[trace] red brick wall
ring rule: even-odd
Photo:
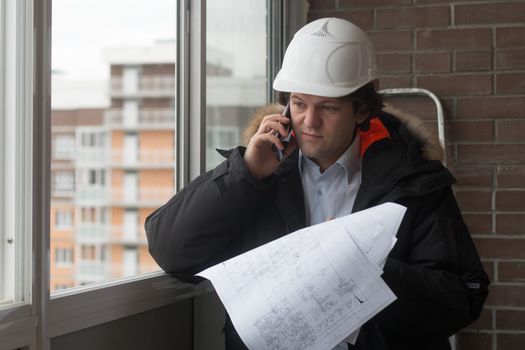
[[[329,16],[344,18],[352,21],[368,32],[377,49],[382,88],[399,87],[419,87],[429,89],[438,95],[446,109],[448,165],[459,180],[455,189],[458,200],[482,258],[493,283],[485,310],[478,321],[458,336],[458,349],[484,350],[525,349],[525,1],[419,0],[310,0],[309,20]],[[416,106],[426,120],[432,118],[432,105],[420,98],[412,98],[399,101],[400,107]]]

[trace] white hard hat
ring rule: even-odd
[[[275,79],[273,85],[274,90],[278,91],[302,93],[328,97],[339,97],[347,95],[377,78],[377,70],[375,50],[370,40],[364,31],[349,21],[337,18],[322,18],[307,24],[296,33],[285,53],[282,66]]]

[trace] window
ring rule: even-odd
[[[198,35],[189,35],[185,28],[202,29],[206,0],[158,0],[153,7],[149,1],[99,0],[1,0],[0,5],[0,329],[0,343],[10,348],[50,348],[50,339],[168,304],[187,291],[159,272],[133,277],[137,274],[158,269],[148,255],[142,224],[149,213],[167,200],[189,177],[187,162],[204,163],[206,129],[202,133],[203,139],[186,131],[191,115],[178,113],[192,100],[204,101],[202,91],[187,84],[188,61],[211,77],[236,77],[230,63],[216,60],[209,64],[202,64],[212,57],[220,58],[221,53],[206,55],[188,50],[189,41],[199,43]],[[122,160],[126,135],[136,135],[137,161],[127,163]],[[239,126],[227,124],[236,130],[216,133],[211,127],[217,145],[237,143]],[[132,182],[137,191],[134,201],[114,200]],[[209,106],[224,118],[229,110],[212,101],[221,96],[211,94]],[[150,160],[159,151],[171,150],[170,162]],[[280,10],[260,12],[261,17],[279,18]],[[280,9],[288,2],[273,0],[266,3]],[[242,12],[223,13],[233,21],[239,19]],[[175,66],[175,47],[179,48],[179,63]],[[115,295],[125,294],[126,298],[115,303]],[[205,110],[191,109],[205,117]],[[175,28],[179,26],[183,29],[178,37]],[[196,148],[198,157],[189,157]],[[95,297],[97,304],[85,302]],[[243,106],[234,106],[238,114]],[[112,235],[118,230],[119,240]],[[265,78],[272,78],[269,69]],[[52,112],[47,110],[51,99]],[[241,11],[247,7],[239,2]],[[254,109],[251,101],[247,109]],[[137,220],[140,226],[132,228]],[[182,73],[175,73],[182,66]]]
[[[32,53],[32,30],[28,15],[31,11],[31,5],[28,1],[4,0],[0,3],[0,308],[10,304],[31,302],[28,295],[31,288],[31,262],[32,203],[31,198],[33,185],[32,174],[32,133],[33,122],[32,98],[33,78],[30,70]]]
[[[72,229],[73,218],[72,211],[70,210],[57,209],[55,212],[55,228],[58,230]]]
[[[56,135],[53,139],[52,149],[53,155],[53,159],[62,160],[68,160],[73,159],[75,152],[75,140],[74,135],[70,134],[65,134],[63,135]]]
[[[233,0],[229,1],[215,0],[208,0],[206,15],[207,20],[206,71],[206,126],[207,130],[206,151],[206,169],[212,168],[224,159],[214,149],[229,148],[239,144],[242,132],[245,127],[250,116],[256,108],[264,105],[268,99],[267,92],[267,0]],[[235,14],[236,18],[243,18],[238,21],[232,20],[228,14]]]
[[[74,174],[73,171],[57,171],[53,173],[52,184],[52,189],[55,194],[71,194],[74,192],[75,188]]]
[[[75,136],[76,146],[72,159],[72,173],[58,172],[54,177],[51,207],[64,205],[65,198],[54,195],[61,191],[72,191],[69,202],[79,214],[78,223],[72,218],[73,234],[67,244],[76,245],[79,252],[77,275],[68,280],[61,279],[59,284],[74,286],[137,274],[139,269],[126,269],[125,274],[123,266],[128,263],[123,253],[108,254],[124,250],[124,244],[132,235],[139,261],[144,262],[140,268],[141,273],[160,269],[151,259],[147,259],[146,240],[138,240],[139,221],[169,198],[175,192],[173,164],[170,170],[161,162],[140,162],[145,149],[149,155],[174,150],[175,120],[173,110],[175,104],[176,0],[156,0],[154,5],[148,0],[127,1],[121,0],[106,1],[102,0],[53,0],[52,79],[52,112],[61,118],[54,119],[51,128],[57,132],[68,127]],[[148,195],[152,189],[168,195],[144,202],[142,194]],[[51,228],[51,248],[64,239],[56,229]],[[136,210],[138,205],[141,211],[135,218],[136,224],[130,227],[130,210]],[[61,277],[52,270],[50,284],[52,289]],[[152,111],[160,111],[172,118],[152,117]],[[160,179],[155,173],[160,169],[167,175]],[[73,173],[78,178],[74,184]]]
[[[81,246],[81,259],[84,260],[95,260],[96,258],[96,247],[93,245],[83,245],[85,246]]]
[[[73,261],[73,249],[71,248],[62,248],[58,247],[56,248],[55,249],[55,264],[65,266],[72,265]]]

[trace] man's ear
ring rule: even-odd
[[[369,114],[368,108],[364,105],[362,105],[359,110],[356,114],[356,122],[359,124],[363,123],[368,117],[370,113]]]

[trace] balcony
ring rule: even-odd
[[[108,234],[109,232],[108,225],[100,223],[92,222],[82,222],[77,224],[75,228],[75,238],[77,243],[84,244],[95,244],[106,243],[108,240]]]
[[[109,278],[109,271],[107,263],[103,261],[84,260],[80,260],[77,265],[77,271],[76,276],[77,280],[83,283],[99,282],[105,280]]]
[[[105,111],[104,118],[104,125],[114,129],[120,128],[127,129],[174,129],[175,127],[175,111],[172,109],[160,109],[140,110],[137,116],[126,116],[124,110],[118,109]]]
[[[79,147],[75,161],[75,165],[79,168],[104,167],[128,168],[173,168],[175,165],[175,150],[171,148],[157,149],[141,149],[134,151],[130,151],[123,149],[114,149],[110,150],[106,148],[98,147]]]
[[[75,167],[85,167],[104,166],[109,163],[110,157],[109,153],[110,151],[107,147],[78,147],[75,158]]]
[[[143,187],[132,190],[128,189],[115,189],[111,190],[111,205],[115,206],[130,207],[157,207],[163,204],[175,193],[173,188],[165,187]]]
[[[93,187],[86,187],[80,188],[76,191],[75,204],[79,206],[111,206],[137,208],[144,208],[157,207],[163,204],[175,193],[173,188],[169,187],[146,187],[130,189],[114,188],[95,186]]]
[[[171,148],[166,148],[164,149],[139,149],[134,155],[133,153],[123,149],[115,149],[110,152],[111,158],[111,163],[109,165],[115,168],[174,168],[175,164],[175,150]]]
[[[125,86],[123,78],[111,78],[111,97],[174,97],[176,80],[174,76],[166,75],[157,75],[155,76],[144,76],[140,77],[136,86]]]
[[[139,246],[143,246],[147,245],[147,239],[145,233],[144,227],[142,225],[135,227],[127,227],[123,225],[116,225],[111,227],[111,237],[108,242],[114,245]]]

